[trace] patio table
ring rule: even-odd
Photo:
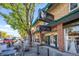
[[[2,52],[1,56],[2,55],[4,56],[15,55],[16,51],[17,50],[4,50],[6,51]]]
[[[7,48],[2,47],[1,50],[1,55],[11,55],[16,53],[16,51],[13,46],[11,47],[5,47]]]

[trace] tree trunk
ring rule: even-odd
[[[32,46],[32,35],[30,30],[29,33],[29,38],[30,42],[29,43],[31,48]]]

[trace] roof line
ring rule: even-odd
[[[49,26],[53,26],[58,23],[60,23],[60,21],[61,21],[65,18],[69,16],[78,12],[79,12],[79,9],[77,9],[64,16],[56,20],[51,22],[48,24],[46,25]]]

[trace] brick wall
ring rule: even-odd
[[[68,14],[69,12],[69,3],[60,3],[54,6],[54,7],[49,9],[48,12],[52,14],[53,14],[55,19],[53,20],[56,20]],[[60,51],[64,51],[64,35],[63,24],[59,24],[56,26],[51,28],[54,30],[57,30],[58,42],[58,46]]]
[[[62,26],[64,25],[62,23],[58,25],[57,28],[58,38],[58,42],[59,50],[64,51],[64,30]]]

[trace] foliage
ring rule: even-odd
[[[10,35],[9,36],[6,32],[0,31],[0,37],[4,38],[8,38]]]
[[[9,15],[4,14],[1,12],[0,11],[0,15],[4,17],[8,24],[10,24],[12,28],[17,29],[18,29],[19,32],[22,37],[25,37],[29,32],[30,30],[31,32],[31,26],[34,12],[35,4],[29,3],[3,3],[5,4],[1,3],[0,2],[0,6],[6,9],[9,9],[13,12],[9,13]]]

